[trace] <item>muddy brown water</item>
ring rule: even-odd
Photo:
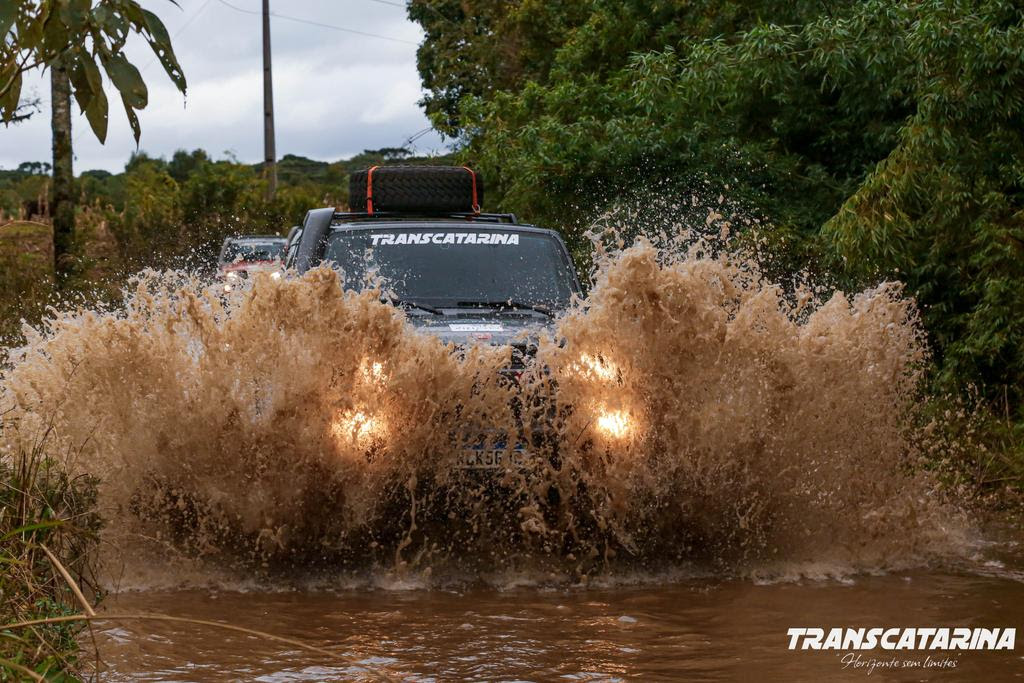
[[[193,624],[148,622],[104,623],[99,645],[108,669],[103,678],[112,681],[185,681],[478,680],[794,680],[995,681],[1024,679],[1024,650],[1019,643],[1011,651],[861,651],[858,664],[844,661],[848,652],[788,650],[787,628],[800,627],[1024,627],[1024,555],[1011,543],[957,566],[837,579],[760,582],[748,579],[682,578],[609,582],[588,588],[509,585],[502,588],[425,588],[412,581],[357,583],[335,590],[195,590],[128,592],[106,602],[107,612],[148,612],[225,622],[299,640],[337,653],[339,660],[251,636]],[[906,669],[871,668],[895,658]]]

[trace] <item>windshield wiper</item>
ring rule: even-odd
[[[443,315],[442,311],[434,307],[412,300],[389,296],[385,298],[393,305],[400,308],[413,308],[437,315]]]
[[[551,318],[555,318],[555,313],[548,308],[542,306],[509,299],[510,300],[488,301],[459,301],[457,305],[460,307],[489,307],[501,309],[524,310],[534,311]]]

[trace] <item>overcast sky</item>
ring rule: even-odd
[[[277,17],[271,19],[277,157],[290,153],[328,161],[348,157],[368,148],[398,146],[430,124],[417,104],[422,94],[414,56],[423,33],[408,20],[401,0],[271,0],[271,12],[294,18],[392,38],[388,40]],[[218,159],[229,153],[246,162],[262,161],[262,76],[260,0],[179,0],[180,9],[168,0],[141,0],[141,4],[164,19],[189,85],[184,98],[173,85],[143,41],[130,42],[127,55],[141,69],[149,90],[149,106],[140,112],[142,135],[139,147],[152,155],[169,157],[176,149],[202,148]],[[101,146],[74,105],[75,175],[88,168],[120,171],[136,146],[119,100],[109,84],[110,122],[106,144]],[[42,110],[29,121],[0,130],[0,168],[11,169],[23,161],[50,161],[49,78],[37,72],[25,80],[25,94],[37,94],[43,102]],[[444,152],[444,143],[432,130],[413,144],[419,153]]]

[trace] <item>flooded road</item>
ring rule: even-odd
[[[760,584],[756,581],[695,579],[661,583],[582,588],[439,589],[352,587],[337,591],[238,592],[210,591],[144,592],[123,594],[106,602],[108,612],[150,612],[226,622],[299,640],[337,652],[345,662],[254,637],[193,624],[144,622],[105,623],[99,646],[109,668],[105,681],[301,681],[399,679],[406,680],[802,680],[991,681],[1024,679],[1024,650],[1018,642],[1012,651],[860,651],[860,666],[843,664],[847,651],[788,651],[788,627],[977,627],[1024,628],[1024,566],[989,559],[955,569],[831,580]],[[871,661],[885,662],[895,658],[905,669],[870,669]]]
[[[141,275],[121,310],[60,312],[11,357],[12,368],[0,380],[4,452],[31,451],[37,434],[55,433],[71,474],[96,478],[103,542],[108,614],[162,614],[180,621],[123,620],[102,622],[103,681],[309,681],[384,678],[432,680],[776,679],[1010,680],[1024,672],[1021,651],[862,650],[844,664],[845,651],[789,651],[788,628],[1024,628],[1024,565],[1016,528],[1009,542],[979,547],[977,525],[960,492],[939,483],[980,450],[951,430],[956,414],[928,415],[922,389],[929,354],[914,304],[894,282],[855,293],[787,292],[759,274],[756,263],[694,248],[669,252],[641,242],[602,264],[587,299],[523,342],[530,352],[484,343],[456,348],[418,330],[376,291],[344,292],[338,272],[319,268],[297,278],[259,277],[230,296],[175,273]],[[462,468],[467,450],[499,449],[504,434],[517,434],[530,448],[521,465],[478,471]],[[214,621],[273,634],[272,639],[180,620]],[[309,586],[309,574],[333,578]]]

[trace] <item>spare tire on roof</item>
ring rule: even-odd
[[[479,212],[483,199],[483,181],[480,175],[465,167],[437,166],[397,166],[380,166],[351,173],[349,183],[349,203],[351,211],[373,213],[465,213]]]

